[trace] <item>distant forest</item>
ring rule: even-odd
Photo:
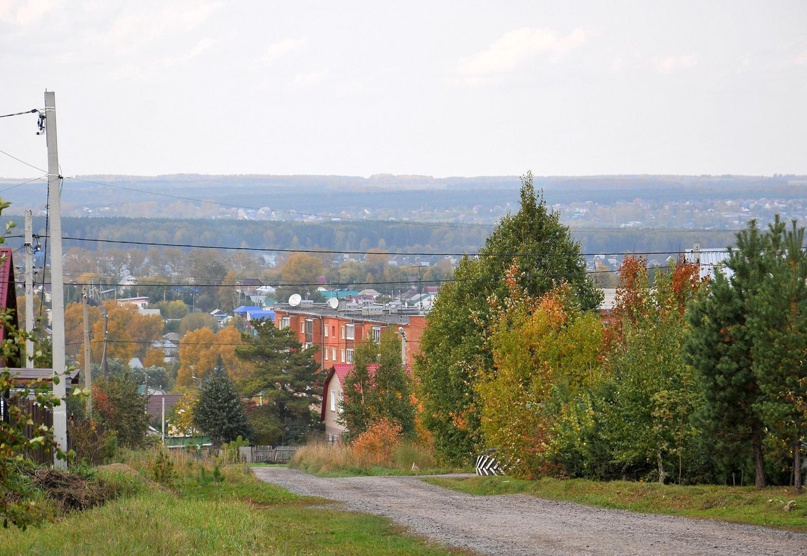
[[[436,224],[366,221],[305,223],[301,222],[124,218],[120,217],[100,218],[65,217],[62,222],[64,251],[76,246],[91,251],[113,248],[125,249],[136,248],[147,249],[155,244],[181,247],[187,250],[196,247],[236,248],[259,253],[276,254],[289,251],[319,250],[359,257],[372,248],[392,253],[413,254],[424,260],[441,258],[445,255],[474,254],[483,245],[492,228],[488,226],[450,223]],[[734,243],[734,232],[723,230],[572,229],[572,236],[580,242],[583,253],[588,255],[638,253],[648,254],[648,260],[664,261],[669,255],[689,249],[697,242],[704,248],[724,248]],[[9,247],[16,248],[22,244],[23,223],[19,217],[12,217],[16,225],[6,242]],[[37,216],[34,220],[34,233],[45,238],[45,219]]]
[[[318,250],[359,257],[371,249],[435,258],[477,252],[501,217],[518,210],[520,181],[519,176],[460,178],[379,175],[367,178],[338,176],[222,176],[178,175],[150,177],[124,176],[89,176],[65,177],[61,195],[64,248],[79,247],[88,250],[143,248],[161,244],[190,249],[194,246],[247,249],[260,253]],[[599,254],[643,253],[658,263],[699,243],[702,248],[724,248],[734,243],[734,233],[754,217],[764,224],[776,213],[787,219],[807,220],[807,177],[778,175],[770,177],[726,176],[640,176],[534,177],[549,207],[558,211],[589,258]],[[35,234],[45,237],[46,186],[40,181],[0,179],[0,197],[12,203],[2,216],[18,224],[11,236],[23,235],[23,209],[33,210]],[[21,237],[9,237],[6,243],[13,248],[22,244]]]

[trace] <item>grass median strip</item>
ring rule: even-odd
[[[579,479],[563,480],[546,478],[536,481],[527,481],[498,476],[494,477],[476,477],[456,479],[436,478],[424,479],[435,485],[477,495],[527,494],[553,500],[574,502],[594,506],[639,512],[674,515],[772,527],[807,534],[807,496],[784,487],[774,487],[758,490],[752,487],[733,487],[710,485],[685,486],[623,481],[597,482]]]

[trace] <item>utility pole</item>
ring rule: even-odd
[[[34,350],[33,342],[31,336],[34,327],[33,318],[33,254],[32,210],[25,210],[25,242],[24,246],[25,270],[25,330],[27,334],[26,341],[26,367],[33,368]]]
[[[88,301],[88,290],[85,285],[82,289],[83,311],[84,353],[84,384],[89,393],[87,401],[87,416],[91,418],[92,412],[92,380],[91,371],[90,348],[89,320]]]
[[[55,93],[47,90],[44,94],[45,104],[45,117],[48,160],[48,183],[50,234],[49,240],[51,267],[51,313],[53,372],[53,394],[61,403],[53,408],[53,419],[54,439],[58,448],[66,453],[68,449],[67,442],[66,373],[65,349],[64,299],[62,264],[62,233],[60,199],[60,181],[55,104]],[[54,467],[58,469],[66,469],[67,465],[65,460],[60,459],[54,453]]]

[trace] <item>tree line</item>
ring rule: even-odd
[[[803,228],[787,227],[777,219],[764,232],[753,223],[739,233],[723,274],[701,281],[697,267],[680,259],[671,271],[650,274],[644,257],[627,257],[622,265],[615,309],[607,320],[592,312],[598,300],[584,271],[579,245],[535,192],[530,174],[523,178],[520,212],[505,218],[487,240],[478,258],[464,258],[454,275],[460,279],[444,285],[427,322],[415,371],[425,426],[433,433],[436,451],[448,462],[463,463],[492,447],[514,475],[531,478],[546,476],[726,483],[789,484],[800,486],[807,392],[804,363],[807,353],[807,288]],[[497,258],[517,245],[540,255],[531,260]]]

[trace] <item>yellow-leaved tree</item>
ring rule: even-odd
[[[518,269],[514,265],[506,279],[509,295],[502,301],[492,300],[494,315],[490,325],[489,342],[494,362],[493,370],[481,372],[476,387],[480,405],[482,431],[487,445],[497,450],[497,457],[508,466],[512,475],[532,479],[553,471],[556,466],[551,445],[557,419],[563,415],[565,406],[573,402],[580,388],[589,384],[599,375],[597,357],[602,335],[602,326],[596,313],[579,311],[568,286],[562,285],[539,297],[528,296],[517,284]]]

